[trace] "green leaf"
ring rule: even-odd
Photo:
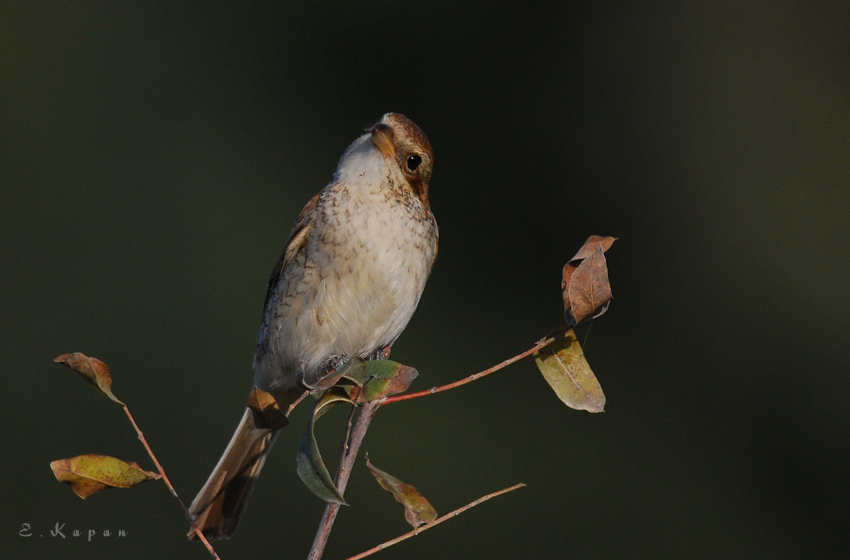
[[[367,369],[367,361],[362,358],[355,356],[343,365],[338,371],[339,374],[337,379],[345,379],[350,381],[360,388],[363,384],[368,378]]]
[[[100,392],[118,404],[125,405],[111,391],[112,380],[108,366],[103,362],[95,358],[77,352],[62,355],[55,358],[54,362],[59,363],[68,367],[77,373],[81,378],[94,387]]]
[[[396,500],[405,507],[405,520],[415,528],[433,521],[438,517],[436,510],[432,507],[428,500],[411,485],[400,480],[389,474],[374,467],[367,456],[366,461],[367,466],[382,488],[392,494]]]
[[[331,388],[341,379],[347,379],[360,387],[365,379],[366,365],[366,360],[358,356],[355,356],[347,361],[342,366],[323,377],[313,384],[308,383],[301,377],[300,382],[313,390],[325,390]]]
[[[536,363],[544,377],[560,399],[569,407],[590,412],[603,412],[606,399],[601,387],[585,358],[574,331],[570,329],[550,344],[534,354]]]
[[[77,495],[84,499],[97,492],[110,488],[128,488],[147,481],[162,478],[158,473],[145,471],[135,462],[125,462],[109,456],[90,454],[72,458],[53,461],[50,466],[56,478],[61,482],[68,484]]]
[[[366,362],[366,374],[369,379],[360,391],[351,391],[352,399],[359,404],[369,402],[405,391],[419,374],[415,369],[389,360],[375,360]]]
[[[342,495],[336,486],[323,460],[316,441],[314,431],[315,421],[331,408],[336,405],[342,403],[353,404],[346,395],[329,391],[318,402],[314,408],[307,425],[297,453],[297,474],[308,488],[321,499],[327,502],[347,505]]]
[[[400,368],[407,367],[390,360],[371,360],[366,363],[366,373],[368,378],[382,378],[386,379],[395,377],[399,374]]]

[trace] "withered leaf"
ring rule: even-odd
[[[403,392],[408,388],[414,379],[418,376],[418,372],[413,368],[390,360],[374,360],[366,362],[366,377],[368,381],[360,388],[353,388],[350,393],[353,401],[359,404],[365,403]]]
[[[353,404],[344,393],[330,390],[317,403],[309,419],[297,453],[297,474],[308,488],[317,496],[327,502],[347,505],[342,495],[336,486],[322,458],[314,432],[315,421],[331,408],[336,405],[342,403]]]
[[[56,478],[61,482],[68,484],[77,495],[84,499],[95,493],[108,488],[128,488],[147,481],[161,478],[161,474],[143,470],[136,462],[125,462],[110,456],[91,454],[87,454],[68,459],[58,460],[51,462],[50,466]]]
[[[613,296],[608,278],[607,264],[604,254],[617,238],[610,237],[593,236],[589,237],[583,246],[576,254],[564,267],[562,275],[562,290],[565,308],[566,319],[570,326],[574,326],[588,317],[598,317],[606,311]]]
[[[255,414],[255,420],[259,426],[275,429],[281,429],[288,425],[289,421],[285,414],[281,411],[279,404],[271,394],[256,387],[254,387],[249,395],[247,405]]]
[[[579,250],[570,260],[570,262],[581,260],[589,257],[601,246],[604,252],[607,252],[617,239],[617,238],[609,236],[603,236],[591,235],[588,238]]]
[[[374,467],[367,456],[365,463],[382,488],[392,494],[396,500],[404,506],[405,512],[405,520],[415,528],[433,521],[438,517],[436,510],[432,507],[428,500],[411,485],[402,481],[387,473]]]
[[[78,352],[61,355],[55,358],[54,362],[59,363],[68,367],[77,373],[81,378],[94,387],[100,392],[118,404],[125,405],[112,392],[111,388],[112,384],[112,380],[108,366],[103,362],[96,358],[90,357]]]
[[[547,346],[534,353],[535,362],[546,380],[561,400],[569,407],[590,412],[603,412],[606,399],[601,387],[585,358],[574,331],[570,329]]]
[[[595,318],[605,313],[613,296],[608,278],[607,263],[601,248],[599,248],[596,253],[582,261],[571,277],[568,290],[570,305],[568,312],[573,318],[576,324],[591,316]]]

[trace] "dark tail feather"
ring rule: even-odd
[[[240,422],[224,453],[209,478],[192,503],[189,509],[197,524],[207,538],[217,539],[228,538],[233,534],[245,509],[249,497],[270,450],[280,430],[256,427],[252,411],[247,408]],[[196,540],[197,536],[192,529],[188,535],[191,540]]]

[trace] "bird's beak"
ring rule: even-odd
[[[371,140],[378,148],[384,156],[395,157],[395,151],[393,143],[393,132],[390,126],[380,123],[371,128]]]

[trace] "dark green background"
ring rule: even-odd
[[[235,425],[251,381],[251,358],[268,275],[300,207],[332,177],[338,157],[359,132],[389,110],[406,113],[427,132],[437,153],[431,200],[441,227],[440,256],[416,316],[396,346],[393,357],[420,370],[415,390],[456,380],[523,351],[561,322],[560,268],[590,233],[620,237],[608,256],[616,299],[607,315],[579,334],[608,398],[606,414],[592,415],[564,407],[528,360],[465,388],[381,410],[363,446],[376,465],[416,485],[442,513],[521,480],[529,487],[483,505],[375,558],[793,558],[838,556],[850,549],[847,508],[850,455],[848,324],[850,269],[850,9],[846,2],[596,3],[572,4],[340,2],[335,4],[120,2],[6,2],[0,8],[0,323],[4,369],[0,546],[4,558],[206,558],[203,547],[185,542],[182,515],[161,484],[78,499],[47,469],[51,460],[86,453],[110,454],[151,466],[121,411],[50,360],[60,353],[83,350],[113,367],[116,394],[128,403],[179,491],[189,501],[211,470]],[[237,536],[217,548],[224,558],[305,558],[322,506],[296,479],[294,455],[306,411],[301,410],[274,450]],[[400,509],[359,465],[325,557],[343,558],[407,531]],[[58,521],[69,530],[127,530],[127,538],[53,539],[47,531]],[[325,420],[322,438],[330,459],[338,430]],[[25,522],[34,536],[18,536]]]

